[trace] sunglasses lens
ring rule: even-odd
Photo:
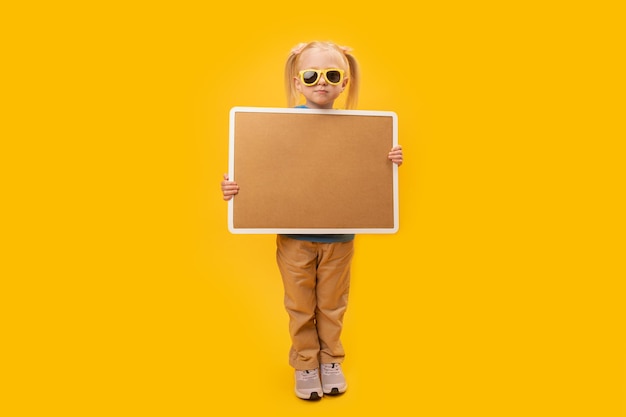
[[[302,78],[305,84],[310,85],[308,84],[313,84],[317,81],[318,77],[318,74],[314,71],[306,71],[302,74]]]
[[[326,75],[326,79],[331,83],[338,83],[341,79],[341,74],[339,71],[333,70],[329,70],[331,71],[327,71]]]

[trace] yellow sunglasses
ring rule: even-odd
[[[321,70],[311,69],[303,70],[299,72],[300,79],[303,84],[307,86],[312,86],[318,83],[319,80],[322,74],[327,82],[332,85],[336,85],[340,84],[343,80],[344,74],[344,70],[333,68]]]

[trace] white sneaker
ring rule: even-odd
[[[307,400],[318,400],[322,398],[323,394],[318,369],[306,370],[302,371],[298,370],[295,371],[295,393],[299,398]]]
[[[340,365],[339,363],[333,363],[329,364],[321,364],[321,379],[324,394],[335,395],[343,393],[347,390],[347,384]]]

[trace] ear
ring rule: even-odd
[[[300,81],[298,77],[293,77],[293,81],[295,86],[296,91],[302,93],[301,88],[301,86]]]
[[[347,87],[349,80],[349,78],[348,77],[344,77],[343,81],[342,82],[342,89],[345,89]]]

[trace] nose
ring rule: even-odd
[[[321,73],[318,81],[317,84],[325,85],[327,84],[326,75],[322,73],[322,75]]]

